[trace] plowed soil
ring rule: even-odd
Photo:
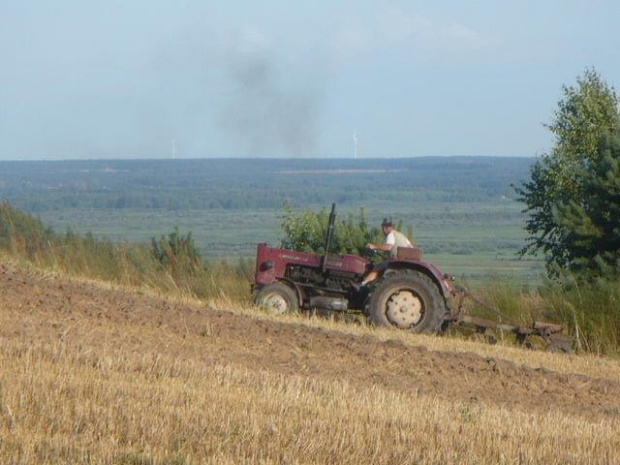
[[[132,292],[112,289],[102,285],[56,277],[33,276],[6,265],[0,265],[0,338],[21,338],[37,343],[61,340],[104,354],[120,350],[176,356],[206,364],[232,364],[252,370],[336,380],[346,379],[353,385],[367,386],[378,385],[397,392],[412,391],[442,399],[500,405],[526,411],[559,411],[592,419],[620,418],[620,381],[612,379],[594,378],[583,375],[558,373],[543,369],[533,369],[504,360],[469,354],[433,351],[394,340],[383,342],[371,336],[362,337],[325,329],[267,320],[236,313],[210,309],[205,306],[187,304]]]

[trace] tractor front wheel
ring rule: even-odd
[[[297,311],[299,307],[299,304],[297,296],[294,290],[289,286],[283,283],[279,282],[273,284],[267,285],[256,291],[253,299],[255,304],[270,313],[279,314],[293,313]]]
[[[440,329],[447,311],[446,302],[435,283],[427,276],[418,272],[410,271],[406,273],[397,273],[384,276],[373,288],[368,298],[366,307],[370,322],[378,326],[392,326],[397,328],[410,330],[417,333],[426,332],[437,333]]]

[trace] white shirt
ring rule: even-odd
[[[399,247],[413,247],[413,245],[409,239],[403,234],[397,231],[393,230],[386,237],[385,244],[394,246]]]

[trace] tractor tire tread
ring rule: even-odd
[[[365,311],[371,324],[378,326],[392,326],[386,315],[382,305],[384,294],[391,292],[391,289],[400,285],[408,285],[418,287],[421,293],[426,294],[426,303],[427,309],[422,321],[411,330],[417,333],[436,333],[441,330],[445,316],[449,312],[447,302],[436,284],[430,277],[416,270],[402,270],[398,272],[388,274],[379,279],[372,287],[366,300]]]

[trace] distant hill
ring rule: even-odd
[[[336,202],[344,206],[368,205],[397,202],[478,202],[515,196],[510,185],[527,178],[533,158],[517,157],[423,157],[391,159],[226,159],[47,161],[0,162],[0,198],[31,212],[42,212],[67,208],[203,210],[216,209],[280,208],[285,202],[301,207]]]

